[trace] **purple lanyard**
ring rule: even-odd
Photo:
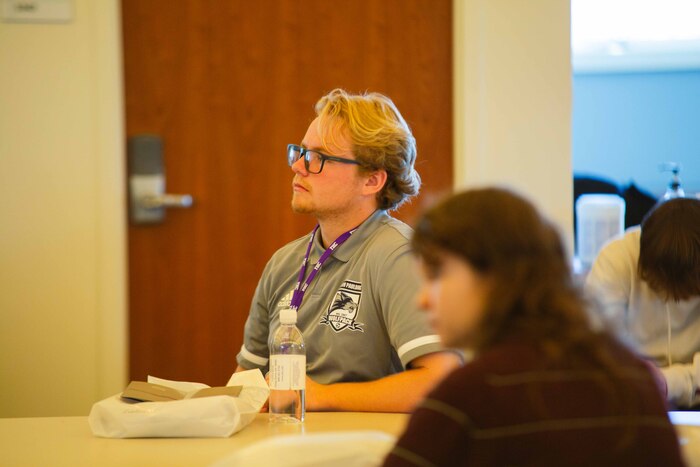
[[[315,235],[319,228],[319,224],[313,230],[299,274],[297,283],[293,291],[293,295],[290,306],[293,309],[298,310],[302,302],[305,293],[311,283],[326,260],[332,255],[334,251],[348,239],[357,229],[357,227],[340,235],[326,250],[321,256],[304,282],[304,277]]]

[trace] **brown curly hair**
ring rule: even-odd
[[[417,154],[416,143],[408,125],[391,99],[379,93],[351,94],[341,89],[335,89],[316,102],[315,109],[319,119],[319,128],[323,145],[326,150],[330,144],[339,147],[336,141],[338,135],[347,132],[352,143],[352,152],[361,165],[361,170],[366,173],[382,169],[387,172],[387,180],[383,188],[377,195],[378,209],[390,210],[395,209],[419,192],[421,179],[414,167]]]
[[[561,240],[556,229],[538,213],[532,204],[514,193],[499,188],[486,188],[467,191],[450,197],[427,212],[417,223],[412,241],[414,249],[428,267],[440,265],[440,252],[451,253],[468,262],[476,271],[493,279],[485,314],[478,333],[477,350],[491,345],[509,335],[517,334],[562,350],[570,344],[587,341],[592,333],[581,291],[574,284]]]

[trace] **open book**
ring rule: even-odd
[[[141,402],[148,401],[148,402],[180,400],[184,399],[225,395],[236,397],[240,394],[243,386],[230,386],[208,387],[187,392],[178,390],[174,388],[158,384],[139,381],[132,381],[123,392],[121,396],[123,398]]]

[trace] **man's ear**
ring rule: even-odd
[[[385,185],[387,180],[387,174],[385,169],[381,169],[371,173],[367,175],[367,179],[364,185],[364,190],[366,195],[372,195],[377,193],[381,191]]]

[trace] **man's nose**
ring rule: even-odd
[[[305,162],[303,157],[300,157],[299,159],[294,162],[291,166],[292,171],[296,174],[298,174],[304,176],[308,175],[308,172],[305,167]]]

